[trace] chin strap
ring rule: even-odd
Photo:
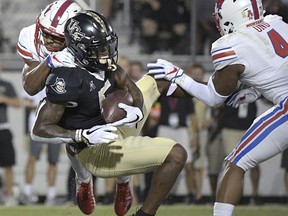
[[[99,59],[99,63],[98,63],[100,68],[107,68],[107,69],[112,71],[116,71],[117,67],[117,66],[113,60],[109,58],[101,58]]]
[[[116,64],[112,64],[110,68],[108,68],[112,71],[116,71],[117,69],[117,68]]]

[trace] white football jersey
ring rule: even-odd
[[[19,38],[17,46],[17,51],[19,55],[25,59],[32,61],[36,61],[41,62],[49,55],[49,52],[44,50],[46,50],[43,45],[40,46],[39,55],[37,52],[36,47],[34,43],[34,36],[35,32],[36,24],[34,24],[24,28],[20,31]],[[28,98],[32,100],[34,104],[38,104],[41,99],[45,97],[46,97],[46,86],[44,89],[35,95],[33,96],[29,96],[24,90],[23,96],[24,98]],[[31,111],[29,115],[29,123],[28,121],[29,131],[34,123],[34,122],[36,118],[35,112]]]
[[[259,23],[222,37],[213,43],[212,46],[211,54],[215,70],[220,70],[226,66],[236,64],[241,64],[245,66],[245,70],[240,79],[242,83],[255,88],[266,98],[276,104],[288,96],[288,24],[282,21],[282,18],[276,15],[269,15],[264,18],[264,22]]]
[[[34,42],[35,38],[34,36],[35,34],[36,24],[34,24],[24,28],[20,31],[17,47],[17,51],[20,56],[28,60],[41,62],[50,54],[47,50],[43,45],[40,45],[39,53],[38,55],[37,50]]]

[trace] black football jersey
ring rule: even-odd
[[[67,129],[77,129],[79,128],[86,129],[96,125],[101,125],[105,123],[101,115],[101,104],[106,95],[115,90],[115,85],[114,72],[108,71],[101,71],[98,73],[91,73],[84,69],[78,67],[74,68],[66,68],[56,68],[51,72],[46,81],[46,91],[47,97],[51,102],[55,103],[68,102],[64,113],[59,125],[60,126]]]

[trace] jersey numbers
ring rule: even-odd
[[[272,43],[274,49],[277,55],[278,55],[283,58],[287,57],[288,55],[288,44],[280,34],[274,29],[273,29],[267,33]]]

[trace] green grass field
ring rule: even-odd
[[[69,216],[78,216],[83,215],[77,207],[73,206],[46,207],[44,206],[38,205],[36,206],[22,206],[10,208],[8,207],[0,207],[0,216]],[[175,205],[171,206],[161,206],[156,216],[212,216],[212,205],[205,205],[201,206],[189,205],[191,206],[183,205]],[[234,212],[234,216],[288,216],[288,206],[280,205],[266,205],[257,207],[255,206],[244,206],[240,205],[242,206],[238,206]],[[108,206],[98,205],[92,215],[99,216],[114,216],[113,206]],[[128,216],[136,211],[136,206],[133,206],[126,216]]]

